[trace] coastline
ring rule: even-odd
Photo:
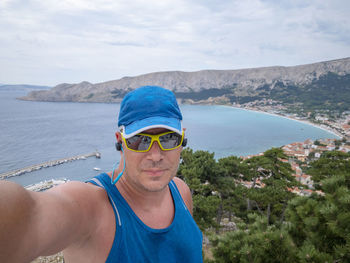
[[[299,119],[288,116],[282,115],[284,114],[273,113],[261,110],[256,109],[252,109],[234,106],[222,105],[225,106],[226,106],[244,110],[249,111],[255,112],[263,114],[267,114],[273,116],[284,118],[295,121],[304,123],[305,124],[321,129],[331,133],[338,137],[338,139],[342,139],[343,137],[343,135],[337,131],[329,127],[325,127],[314,123],[308,120]]]

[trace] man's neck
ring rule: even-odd
[[[160,190],[156,191],[150,191],[142,188],[138,186],[129,180],[125,176],[120,179],[116,186],[118,190],[124,198],[129,204],[133,208],[135,207],[145,209],[143,210],[153,209],[161,206],[166,199],[165,197],[171,195],[170,192],[169,186],[167,185]]]

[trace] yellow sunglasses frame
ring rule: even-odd
[[[145,150],[135,150],[128,147],[126,140],[124,137],[123,133],[121,133],[122,137],[122,138],[127,149],[128,149],[134,152],[148,152],[151,148],[153,144],[155,141],[158,142],[159,147],[164,151],[168,151],[173,150],[178,148],[182,145],[184,138],[184,131],[182,131],[181,141],[180,141],[179,145],[173,148],[169,149],[164,149],[159,140],[159,137],[164,135],[177,132],[171,131],[163,133],[154,135],[150,134],[140,133],[136,135],[142,135],[146,136],[151,137],[151,142],[149,147]]]

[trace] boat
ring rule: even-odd
[[[97,167],[96,167],[92,168],[96,171],[100,171],[102,169]]]

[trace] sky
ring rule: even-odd
[[[160,71],[195,71],[207,69],[236,69],[275,66],[291,66],[350,57],[350,0],[344,0],[185,0],[59,0],[0,0],[0,84],[25,84],[55,86],[61,83],[78,83],[84,81],[95,83]]]

